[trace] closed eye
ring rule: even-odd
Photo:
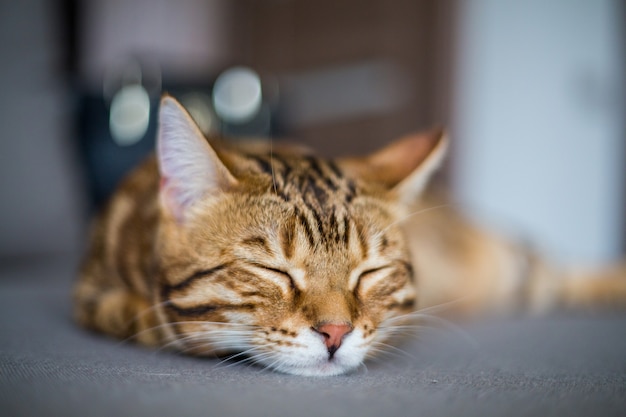
[[[357,291],[362,281],[371,277],[375,276],[380,272],[394,267],[391,265],[385,265],[378,267],[369,269],[362,272],[359,276],[355,287],[355,291]]]
[[[289,282],[290,287],[292,291],[297,292],[299,291],[298,287],[297,287],[293,278],[288,272],[276,268],[270,267],[266,265],[254,263],[253,265],[258,268],[268,271],[274,275],[279,276],[285,279]]]

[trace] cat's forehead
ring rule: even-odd
[[[222,154],[223,160],[234,174],[245,182],[254,183],[251,199],[245,190],[236,204],[252,216],[245,216],[248,220],[244,227],[237,219],[241,220],[242,216],[233,216],[234,222],[245,228],[249,233],[242,234],[244,240],[260,242],[264,232],[272,230],[271,234],[282,244],[281,251],[287,254],[296,253],[298,248],[307,248],[306,253],[328,254],[335,256],[342,253],[357,252],[364,256],[380,242],[385,242],[385,235],[392,230],[385,230],[394,219],[392,203],[373,194],[368,185],[344,172],[340,163],[332,159],[322,158],[302,149],[283,148],[270,149],[258,144],[252,147],[240,145],[233,156]]]
[[[269,192],[279,197],[285,202],[294,207],[296,216],[300,218],[303,224],[309,224],[311,228],[320,231],[323,236],[332,239],[341,239],[342,232],[352,207],[350,207],[358,192],[357,184],[353,179],[346,176],[332,160],[323,159],[308,155],[288,155],[275,154],[271,155],[259,155],[251,157],[263,174],[271,178],[272,183]]]
[[[243,183],[250,182],[265,184],[264,191],[280,196],[284,201],[306,206],[320,216],[327,215],[339,207],[349,205],[362,188],[354,178],[347,175],[334,160],[320,157],[305,147],[284,143],[274,144],[270,142],[253,141],[234,145],[229,144],[219,150],[220,156],[228,168],[236,177],[244,179]]]

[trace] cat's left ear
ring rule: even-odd
[[[431,177],[441,165],[447,152],[448,142],[446,132],[442,129],[436,129],[428,132],[409,135],[363,158],[352,158],[340,160],[340,164],[348,173],[364,180],[381,184],[390,190],[391,195],[400,202],[409,204],[415,201],[426,187]]]
[[[159,116],[159,123],[157,139],[157,156],[161,178],[160,195],[163,206],[177,221],[183,222],[189,210],[197,203],[206,197],[218,195],[231,189],[237,185],[237,181],[219,158],[187,111],[173,98],[165,95],[161,101]]]

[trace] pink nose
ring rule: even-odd
[[[352,331],[352,326],[345,324],[336,324],[328,323],[315,327],[314,329],[317,333],[321,334],[324,338],[324,342],[327,347],[329,352],[331,355],[340,347],[343,337],[347,334]]]

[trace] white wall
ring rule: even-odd
[[[623,36],[619,0],[462,0],[460,4],[456,85],[453,135],[456,140],[454,186],[461,203],[474,218],[530,240],[561,262],[593,263],[619,257],[624,218],[625,126]]]

